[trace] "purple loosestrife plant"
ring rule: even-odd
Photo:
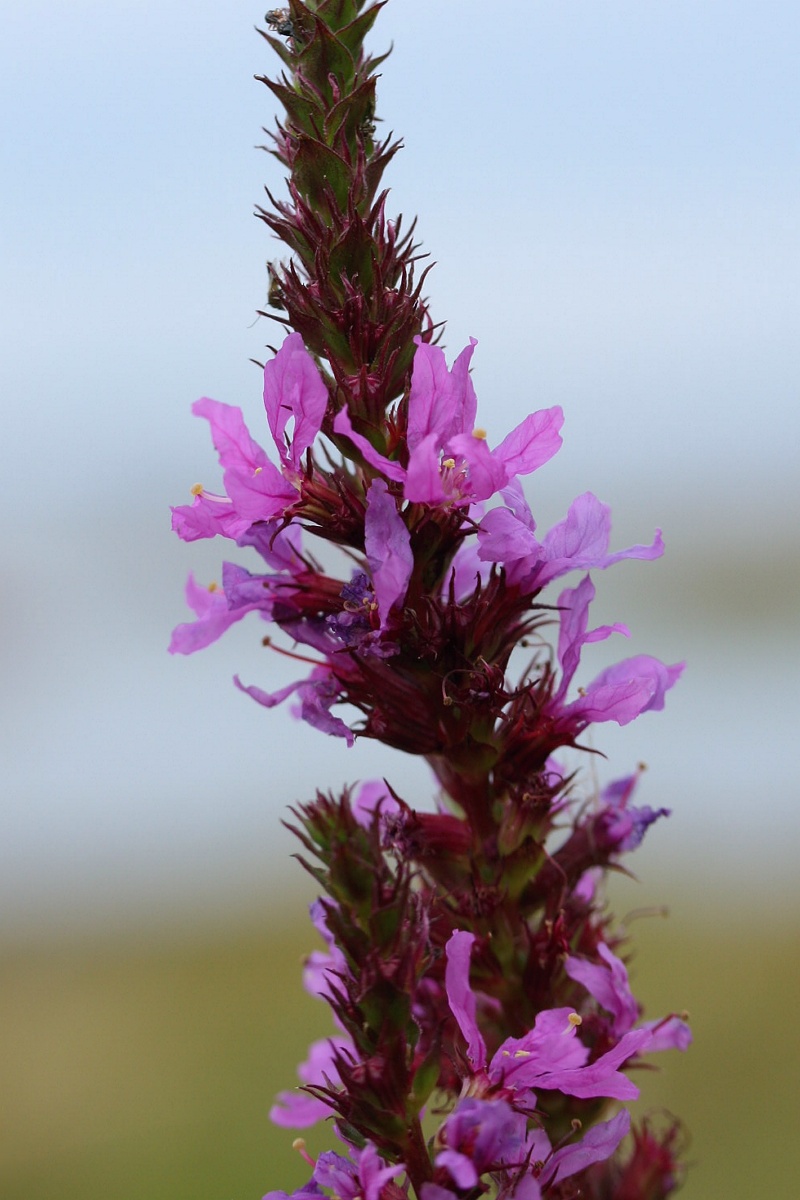
[[[421,810],[387,784],[372,783],[297,805],[293,827],[321,893],[311,917],[326,946],[307,958],[305,985],[330,1005],[336,1029],[299,1068],[301,1087],[278,1096],[273,1121],[297,1129],[328,1118],[341,1146],[309,1162],[312,1178],[293,1196],[353,1200],[471,1200],[487,1192],[499,1198],[659,1200],[679,1186],[678,1129],[631,1128],[625,1103],[638,1095],[631,1071],[653,1052],[689,1045],[688,1026],[675,1014],[644,1022],[627,978],[623,941],[603,903],[602,878],[666,811],[634,805],[635,775],[587,798],[560,758],[594,722],[626,723],[663,705],[682,668],[639,654],[604,670],[583,689],[573,685],[583,647],[628,631],[620,624],[591,628],[592,572],[625,558],[654,559],[664,551],[658,531],[650,543],[612,552],[609,509],[587,492],[549,532],[539,533],[519,481],[548,462],[560,447],[561,410],[553,406],[530,414],[495,445],[479,427],[470,369],[474,340],[448,365],[425,299],[413,229],[387,218],[382,176],[400,143],[376,136],[376,60],[363,46],[382,5],[364,0],[294,0],[266,15],[265,39],[283,65],[278,79],[262,79],[285,110],[270,147],[288,173],[288,196],[257,212],[285,247],[287,257],[270,268],[269,315],[282,331],[264,371],[264,406],[273,452],[252,439],[239,409],[204,398],[193,409],[208,422],[224,475],[220,495],[196,486],[191,503],[174,508],[173,527],[184,540],[223,536],[261,558],[256,571],[226,562],[220,588],[205,589],[190,579],[186,595],[196,619],[174,630],[171,651],[193,653],[253,611],[309,668],[294,684],[270,692],[266,665],[239,687],[267,709],[292,697],[296,716],[351,745],[365,736],[426,759],[434,774],[434,808]],[[342,547],[343,572],[329,575],[312,553],[314,538]],[[532,656],[523,670],[510,660],[520,646]]]

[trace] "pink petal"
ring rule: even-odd
[[[562,439],[559,432],[564,422],[563,412],[559,405],[555,407],[530,414],[514,429],[507,435],[493,453],[494,458],[504,466],[506,481],[516,476],[530,473],[550,460],[562,445]]]
[[[286,338],[277,354],[266,366],[264,372],[264,402],[270,428],[282,461],[296,471],[300,469],[302,456],[311,445],[319,432],[328,405],[328,391],[313,358],[305,348],[301,335],[295,331]],[[294,418],[294,429],[287,452],[285,431],[289,418]]]
[[[469,972],[472,946],[476,936],[467,931],[455,931],[451,936],[446,947],[447,963],[445,975],[445,984],[450,1008],[467,1043],[467,1056],[474,1069],[481,1070],[486,1064],[486,1047],[476,1021],[476,998],[469,984]]]
[[[469,367],[476,341],[472,339],[453,364],[452,371],[448,371],[444,353],[440,348],[417,340],[417,349],[415,353],[409,399],[407,440],[410,451],[415,450],[420,441],[432,434],[436,434],[437,448],[441,448],[452,435],[473,430],[477,409],[477,400],[469,374]]]
[[[339,434],[347,436],[360,452],[365,461],[388,478],[401,483],[406,477],[406,471],[400,464],[388,459],[374,448],[367,438],[355,431],[352,426],[346,409],[341,409],[334,419],[334,431]]]
[[[404,598],[414,565],[414,559],[410,546],[410,534],[398,510],[394,497],[389,494],[386,482],[381,479],[374,479],[368,489],[365,522],[365,549],[370,568],[382,628],[385,628],[392,607]]]

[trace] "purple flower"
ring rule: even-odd
[[[329,1192],[332,1200],[379,1200],[385,1184],[405,1171],[405,1163],[386,1165],[380,1157],[374,1145],[368,1142],[361,1151],[350,1146],[351,1161],[332,1151],[323,1152],[316,1161],[310,1182],[290,1195],[276,1190],[266,1194],[262,1200],[315,1200]]]
[[[560,619],[558,645],[558,659],[562,669],[562,680],[554,698],[560,701],[566,693],[579,664],[581,651],[584,645],[607,639],[612,633],[619,633],[626,637],[630,635],[627,626],[619,624],[601,626],[592,631],[588,631],[588,609],[596,593],[590,577],[586,575],[575,588],[563,590],[558,599],[557,606],[560,611]]]
[[[410,546],[410,534],[383,479],[374,479],[367,493],[365,523],[365,550],[370,569],[382,630],[386,626],[392,607],[404,598],[414,565],[414,558]]]
[[[264,451],[251,437],[245,425],[241,409],[203,397],[192,406],[193,413],[206,418],[210,423],[212,438],[222,467],[226,496],[218,496],[197,485],[194,489],[193,505],[173,507],[173,529],[186,541],[219,535],[238,540],[254,522],[281,516],[298,497],[297,490],[270,461]]]
[[[563,1145],[554,1153],[545,1129],[536,1124],[528,1133],[526,1116],[515,1111],[503,1100],[484,1100],[468,1097],[460,1101],[437,1135],[448,1147],[435,1156],[436,1166],[447,1170],[456,1189],[463,1190],[476,1187],[484,1173],[490,1172],[498,1187],[498,1200],[537,1200],[553,1186],[597,1162],[603,1161],[613,1154],[630,1128],[630,1115],[624,1109],[608,1121],[595,1125],[578,1141]],[[446,1200],[456,1194],[435,1184],[423,1187],[422,1200]]]
[[[281,460],[283,470],[274,465],[248,431],[240,408],[203,398],[193,404],[192,413],[209,420],[213,440],[224,474],[225,497],[210,493],[199,484],[193,490],[193,504],[173,508],[173,529],[186,541],[220,535],[239,540],[254,523],[280,517],[298,500],[298,480],[302,455],[311,445],[320,429],[327,403],[327,390],[313,359],[304,348],[299,333],[288,335],[275,357],[266,365],[264,373],[264,399],[268,420]],[[289,420],[294,422],[292,436],[286,435]]]
[[[484,1100],[466,1096],[457,1105],[440,1130],[438,1138],[446,1147],[435,1156],[436,1166],[447,1170],[458,1188],[473,1188],[483,1173],[503,1162],[510,1162],[521,1159],[526,1132],[526,1118],[520,1113],[516,1112],[502,1099]]]
[[[178,625],[173,632],[169,647],[169,653],[190,654],[213,643],[232,625],[249,612],[262,606],[256,602],[233,609],[229,607],[226,593],[215,584],[205,587],[198,584],[191,573],[187,582],[185,595],[188,605],[196,614],[198,620]]]
[[[601,796],[603,806],[600,815],[603,820],[605,836],[615,847],[618,852],[630,852],[640,845],[649,826],[662,816],[669,817],[672,811],[664,807],[654,811],[650,806],[633,807],[629,803],[640,777],[639,772],[612,782],[604,790]]]
[[[351,730],[341,719],[332,715],[329,710],[340,698],[340,687],[327,665],[322,664],[313,669],[309,677],[295,682],[273,693],[269,693],[254,685],[243,685],[238,676],[234,676],[234,684],[258,703],[268,708],[276,707],[291,694],[296,693],[300,702],[293,710],[293,714],[323,732],[345,739],[351,748],[355,739]]]
[[[509,582],[532,592],[539,590],[552,580],[573,570],[604,569],[623,559],[632,558],[651,560],[662,556],[664,547],[659,529],[651,546],[638,545],[614,553],[608,554],[611,530],[611,510],[588,491],[571,504],[566,518],[551,529],[541,542],[535,536],[535,522],[517,480],[511,482],[502,490],[507,507],[495,507],[484,517],[478,530],[479,554],[483,560],[503,564]]]
[[[312,1179],[307,1184],[300,1187],[294,1192],[290,1194],[281,1190],[274,1190],[265,1194],[262,1200],[318,1200],[326,1195],[321,1188]]]
[[[601,943],[596,948],[605,965],[590,962],[586,959],[570,955],[565,962],[565,969],[568,976],[585,987],[598,1003],[612,1015],[611,1031],[617,1037],[623,1036],[632,1028],[638,1016],[638,1005],[630,989],[627,970],[623,962],[613,954],[605,944]],[[649,1032],[651,1036],[647,1048],[648,1053],[669,1049],[686,1050],[692,1041],[692,1035],[687,1023],[673,1015],[659,1021],[646,1022],[640,1028]]]
[[[304,346],[301,335],[295,332],[287,336],[277,354],[264,368],[264,401],[268,422],[283,465],[289,474],[300,472],[302,456],[313,443],[321,428],[328,401],[328,392],[315,362]],[[293,420],[293,430],[290,438],[287,433],[287,424]]]
[[[623,962],[613,954],[605,944],[600,943],[596,949],[605,966],[571,955],[565,960],[565,971],[570,978],[584,986],[589,992],[612,1016],[611,1032],[616,1036],[621,1036],[633,1027],[639,1012],[639,1006],[630,989],[627,970]]]
[[[666,693],[680,677],[685,664],[665,665],[652,656],[642,655],[632,657],[604,670],[584,689],[576,700],[566,703],[565,696],[579,664],[582,647],[586,644],[606,639],[615,632],[628,636],[627,627],[621,624],[607,625],[588,631],[588,607],[596,592],[588,574],[575,588],[564,590],[559,597],[560,627],[557,654],[563,672],[559,686],[545,702],[543,710],[558,726],[569,729],[573,737],[593,722],[614,721],[623,726],[645,711],[663,708]]]
[[[296,525],[286,525],[281,521],[277,519],[254,523],[239,538],[237,544],[242,547],[253,547],[273,570],[288,572],[294,575],[307,565],[303,557],[302,546],[302,530]]]
[[[169,649],[171,653],[192,653],[214,642],[233,624],[252,611],[259,611],[264,619],[272,618],[274,602],[279,598],[285,607],[290,601],[298,572],[305,569],[300,547],[300,531],[296,529],[279,530],[272,524],[252,526],[240,540],[240,544],[255,545],[269,564],[278,569],[274,575],[254,575],[236,564],[224,562],[222,589],[214,585],[207,589],[199,587],[191,574],[186,589],[187,601],[198,617],[196,621],[178,626],[173,634]]]
[[[364,781],[351,802],[354,817],[361,826],[366,827],[370,825],[376,810],[380,813],[381,818],[390,817],[396,814],[401,810],[397,801],[391,794],[385,781]]]
[[[319,898],[310,905],[310,914],[312,922],[327,945],[327,951],[314,950],[305,959],[303,975],[304,988],[311,994],[330,1001],[337,983],[347,971],[346,961],[343,953],[338,946],[328,928],[326,908]]]
[[[314,1181],[324,1188],[330,1189],[332,1196],[336,1200],[379,1200],[383,1185],[406,1171],[404,1162],[386,1166],[375,1148],[369,1141],[362,1151],[350,1147],[350,1153],[355,1161],[351,1162],[333,1152],[326,1152],[320,1155],[313,1174]]]
[[[542,1161],[544,1165],[538,1178],[541,1185],[546,1188],[574,1175],[594,1163],[604,1161],[614,1153],[630,1127],[630,1116],[627,1110],[621,1110],[614,1118],[591,1127],[580,1141],[565,1145],[553,1153],[544,1130],[535,1130],[530,1144],[532,1161]]]
[[[345,1036],[336,1036],[316,1041],[309,1046],[308,1057],[296,1070],[302,1085],[312,1085],[338,1087],[341,1082],[335,1063],[335,1054],[341,1051],[352,1051],[352,1041]],[[332,1111],[329,1105],[322,1099],[301,1091],[284,1092],[279,1093],[269,1115],[275,1125],[292,1128],[306,1128],[330,1116]]]
[[[347,411],[343,409],[335,416],[334,431],[349,437],[367,462],[388,478],[404,484],[404,496],[409,501],[431,505],[454,504],[462,505],[490,498],[517,475],[530,473],[549,460],[561,446],[560,430],[564,415],[559,407],[532,413],[491,452],[482,431],[475,428],[477,402],[468,370],[475,342],[474,338],[448,371],[442,349],[417,340],[408,406],[408,466],[384,457],[367,438],[353,430]]]
[[[576,1026],[582,1022],[574,1011],[565,1007],[539,1012],[532,1031],[520,1038],[507,1038],[488,1064],[485,1043],[476,1022],[476,1000],[469,984],[469,964],[474,935],[465,931],[455,931],[447,945],[446,989],[451,1010],[467,1043],[467,1057],[476,1076],[482,1077],[489,1086],[513,1098],[519,1094],[523,1100],[533,1088],[557,1090],[579,1098],[608,1097],[621,1100],[636,1099],[639,1089],[617,1069],[632,1056],[643,1051],[652,1039],[651,1031],[643,1029],[628,1032],[616,1046],[591,1063],[587,1062],[589,1051],[576,1037]]]

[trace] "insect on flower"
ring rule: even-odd
[[[278,276],[272,264],[273,263],[267,262],[268,281],[269,279],[267,301],[269,307],[277,309],[284,309],[283,294],[281,284]]]
[[[288,9],[275,9],[267,11],[264,18],[268,26],[273,29],[280,36],[291,38],[295,38],[295,27]]]

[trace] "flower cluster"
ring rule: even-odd
[[[285,335],[263,370],[263,399],[272,455],[250,436],[240,409],[202,398],[193,411],[208,422],[223,474],[222,492],[193,487],[193,502],[173,509],[173,529],[186,541],[222,536],[260,556],[257,572],[226,561],[220,586],[187,585],[187,599],[196,619],[175,629],[169,649],[185,655],[210,644],[248,613],[255,613],[307,664],[307,674],[278,691],[236,678],[237,686],[268,709],[292,696],[297,717],[352,746],[362,736],[427,759],[436,782],[433,806],[419,809],[383,782],[297,806],[294,827],[322,893],[311,918],[326,947],[307,959],[305,986],[329,1005],[338,1031],[311,1047],[296,1091],[281,1093],[272,1115],[277,1125],[300,1128],[331,1117],[348,1154],[322,1153],[295,1199],[466,1200],[489,1191],[500,1198],[664,1197],[677,1187],[676,1130],[635,1129],[632,1151],[619,1150],[631,1126],[624,1103],[639,1094],[628,1072],[648,1053],[689,1045],[688,1026],[675,1014],[644,1023],[621,956],[623,940],[603,905],[602,878],[666,811],[631,804],[638,775],[614,782],[595,800],[584,800],[562,757],[593,723],[629,721],[663,705],[682,668],[643,654],[626,658],[579,688],[574,683],[584,646],[629,632],[622,623],[589,628],[594,572],[627,558],[653,560],[664,552],[660,532],[647,544],[611,551],[610,510],[587,491],[552,529],[540,535],[520,483],[557,453],[563,416],[557,406],[533,412],[498,442],[479,427],[470,370],[474,339],[449,367],[414,274],[417,247],[386,217],[377,182],[398,145],[375,142],[375,65],[362,46],[381,5],[357,0],[296,1],[267,15],[267,37],[289,73],[267,83],[287,111],[273,138],[274,152],[289,170],[289,199],[260,214],[291,251],[291,262],[270,266],[270,298]],[[312,554],[313,538],[339,546],[346,569],[335,577]],[[542,596],[557,579],[578,574],[577,582]]]

